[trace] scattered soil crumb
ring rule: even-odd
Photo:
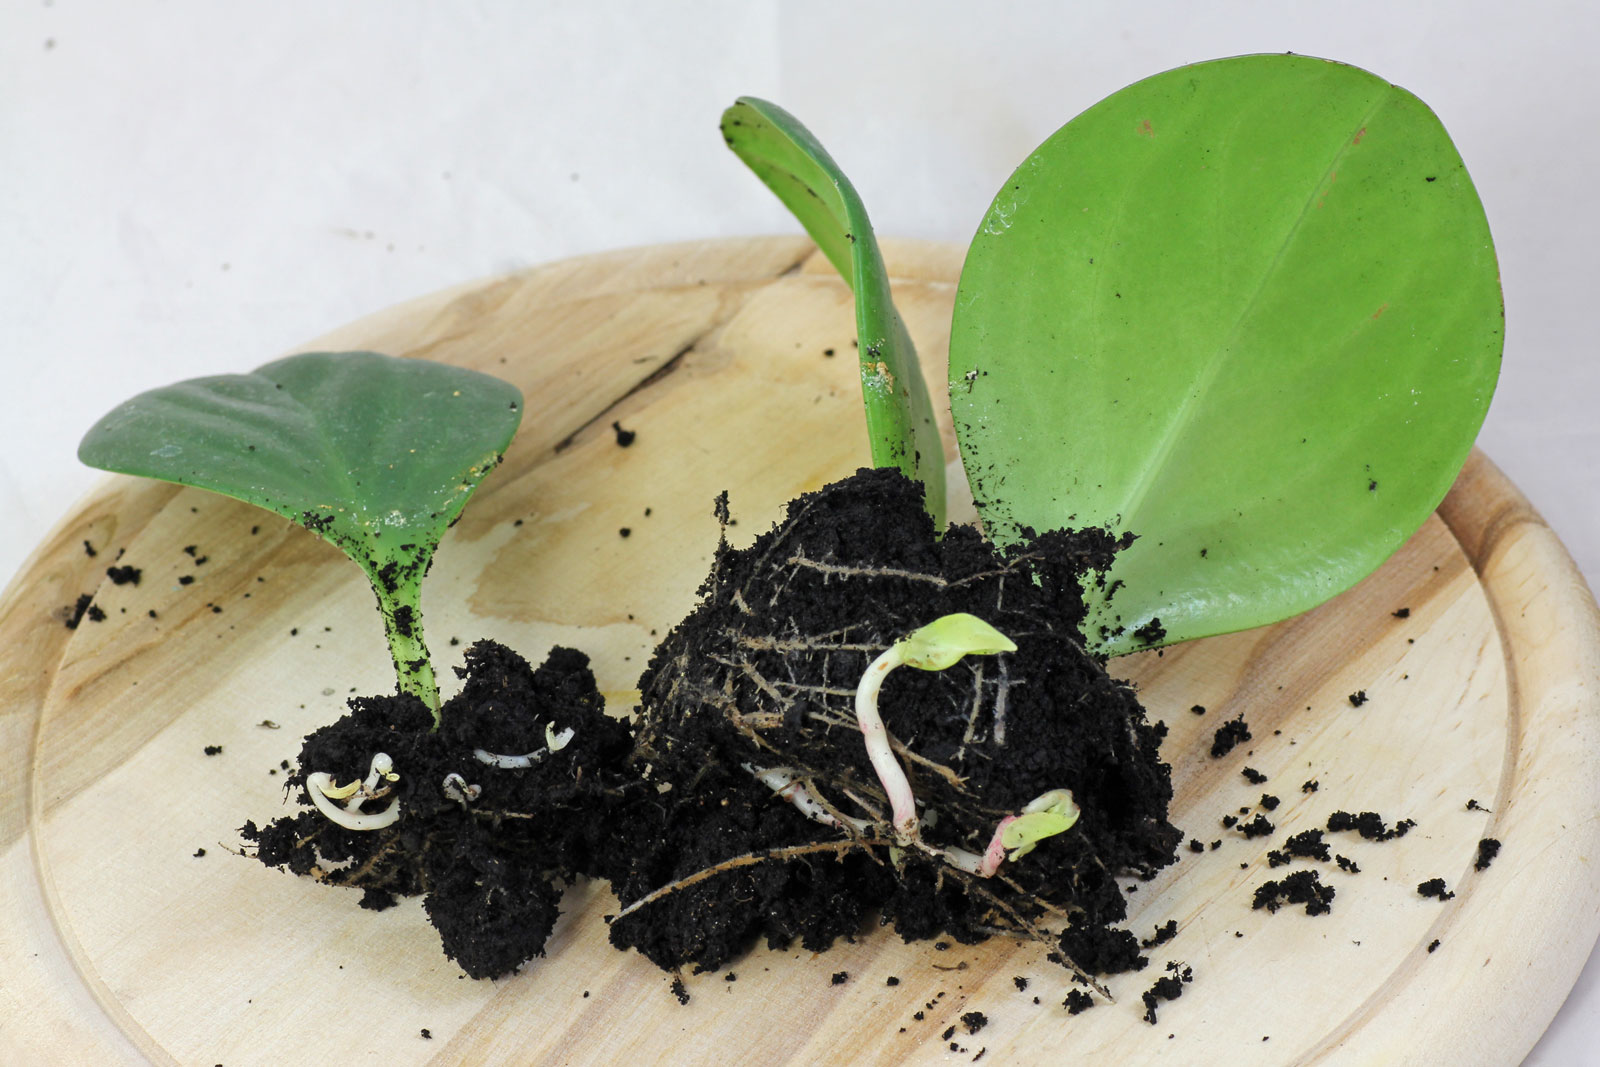
[[[67,629],[76,629],[79,625],[87,612],[91,609],[93,596],[89,592],[80,595],[74,603],[61,609],[59,614]],[[91,615],[91,621],[100,621]],[[101,612],[101,618],[105,617]]]
[[[1193,978],[1192,969],[1170,961],[1167,966],[1168,974],[1155,982],[1141,997],[1146,1009],[1143,1017],[1146,1022],[1154,1026],[1157,1022],[1157,1005],[1162,1001],[1173,1001],[1181,997],[1184,984],[1191,982]]]
[[[1314,870],[1303,870],[1292,873],[1279,881],[1268,881],[1259,886],[1255,892],[1252,908],[1258,910],[1264,908],[1274,913],[1285,904],[1303,904],[1307,915],[1312,916],[1331,913],[1331,902],[1336,895],[1333,887],[1322,884],[1318,872]]]
[[[1360,868],[1354,861],[1342,855],[1335,855],[1335,860],[1340,869],[1350,874],[1355,874],[1360,873]]]
[[[1267,811],[1275,811],[1281,802],[1277,796],[1269,794],[1263,794],[1259,802],[1260,806]]]
[[[730,971],[724,976],[724,982],[733,982],[737,981],[737,976],[736,972]]]
[[[206,851],[203,847],[198,849],[193,855],[194,858],[201,858],[206,855]]]
[[[633,444],[637,436],[636,431],[628,430],[621,427],[619,422],[615,421],[611,425],[615,435],[616,444],[620,447],[626,448]]]
[[[1439,947],[1441,943],[1440,939],[1435,939],[1427,946],[1427,952],[1431,954]]]
[[[420,1028],[420,1037],[425,1040],[431,1040],[433,1036],[429,1028]]]
[[[1202,705],[1197,704],[1192,706],[1190,710],[1194,714],[1203,716],[1206,712],[1207,709]]]
[[[1483,806],[1475,799],[1469,799],[1466,803],[1465,810],[1470,811],[1480,811],[1488,813],[1492,813],[1492,809],[1489,809]]]
[[[1210,753],[1213,758],[1221,758],[1242,742],[1251,740],[1252,736],[1242,714],[1238,717],[1225,723],[1215,731]]]
[[[1349,703],[1354,707],[1360,707],[1368,702],[1369,698],[1365,690],[1359,690],[1348,696]]]
[[[847,971],[840,971],[832,974],[831,979],[831,984],[835,986],[844,984],[849,980],[849,975]]]
[[[113,566],[107,568],[106,573],[109,579],[117,586],[129,584],[138,585],[142,576],[142,569],[129,565],[127,566]]]
[[[1191,839],[1188,843],[1188,848],[1191,853],[1203,853],[1205,850],[1205,844],[1197,839]]]
[[[1263,815],[1259,813],[1249,822],[1240,824],[1238,828],[1247,839],[1272,835],[1276,827]]]
[[[1355,815],[1342,811],[1335,811],[1329,817],[1327,824],[1328,831],[1335,832],[1354,830],[1364,839],[1376,841],[1388,841],[1405,836],[1416,824],[1414,820],[1403,819],[1396,823],[1393,829],[1388,828],[1380,815],[1374,812],[1365,812]]]
[[[1302,793],[1307,794],[1316,792],[1320,787],[1318,780],[1313,779],[1307,781],[1302,784],[1301,789]]]
[[[1312,859],[1327,862],[1330,858],[1329,846],[1323,841],[1323,831],[1311,829],[1290,836],[1285,842],[1282,850],[1275,850],[1269,853],[1269,865],[1273,867],[1287,864],[1291,858]]]
[[[961,1022],[969,1035],[974,1035],[985,1027],[989,1020],[983,1012],[975,1010],[966,1013],[961,1016]]]
[[[1029,981],[1026,977],[1020,976],[1014,976],[1012,980],[1015,987],[1019,992],[1025,991],[1029,985]]]
[[[669,988],[671,993],[678,1001],[682,1005],[686,1005],[690,999],[690,995],[681,977],[674,977],[674,978]]]
[[[1443,878],[1432,878],[1417,885],[1417,891],[1420,896],[1437,898],[1441,902],[1455,898],[1455,892],[1449,891]]]
[[[203,750],[206,756],[213,756],[220,755],[223,751],[222,745],[206,745]]]
[[[1157,947],[1173,939],[1177,934],[1177,923],[1175,919],[1169,919],[1166,923],[1155,927],[1152,937],[1141,942],[1141,948],[1147,949]]]
[[[1069,992],[1062,1004],[1070,1015],[1076,1015],[1094,1006],[1095,1002],[1091,995],[1081,990],[1074,989]]]
[[[1250,767],[1244,767],[1241,772],[1244,778],[1252,784],[1261,784],[1268,781],[1268,776]]]
[[[1403,607],[1391,613],[1393,617],[1399,619],[1407,619],[1410,615],[1410,609],[1407,607]]]
[[[1501,843],[1496,839],[1487,838],[1479,840],[1478,853],[1474,866],[1476,871],[1483,871],[1489,867],[1501,849]]]
[[[82,543],[86,556],[90,558],[94,558],[98,555],[97,551],[89,540],[84,540]]]

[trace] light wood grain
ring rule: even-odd
[[[1135,932],[1177,918],[1178,938],[1153,952],[1151,970],[1111,980],[1118,1002],[1069,1018],[1059,1004],[1071,984],[1035,947],[1001,942],[939,951],[875,929],[825,955],[759,949],[723,975],[688,976],[690,1005],[670,998],[667,975],[606,945],[602,919],[618,902],[592,884],[573,888],[546,957],[500,983],[465,981],[441,955],[415,901],[379,915],[355,909],[353,898],[229,855],[237,825],[283,811],[280,764],[303,732],[336,716],[345,695],[393,685],[362,577],[332,549],[267,514],[199,492],[109,479],[38,550],[0,603],[0,1062],[275,1064],[317,1061],[412,1063],[952,1063],[1061,1063],[1515,1063],[1533,1044],[1569,989],[1600,928],[1597,846],[1600,630],[1593,601],[1555,538],[1498,470],[1476,454],[1444,507],[1380,572],[1321,609],[1283,624],[1118,661],[1170,732],[1177,825],[1218,849],[1190,855],[1130,897]],[[615,706],[624,707],[653,641],[688,610],[716,537],[710,499],[730,489],[739,539],[754,538],[789,500],[867,462],[854,379],[850,295],[804,240],[766,239],[635,250],[562,263],[424,298],[346,327],[308,347],[362,347],[447,360],[510,377],[528,397],[523,432],[443,547],[423,602],[437,662],[460,662],[450,638],[496,637],[536,659],[555,641],[585,648]],[[1384,844],[1331,836],[1361,873],[1322,872],[1338,892],[1332,916],[1250,910],[1269,847],[1340,808],[1418,820],[1410,836]],[[959,252],[942,246],[890,243],[896,294],[935,382],[940,378]],[[1149,1027],[1138,998],[1170,959],[1194,967],[1195,983]],[[1217,822],[1269,793],[1281,798],[1273,839],[1248,842]],[[1206,756],[1211,730],[1242,713],[1255,740],[1222,761]],[[51,613],[91,591],[110,618],[68,632]],[[137,589],[102,582],[115,552],[145,571]],[[1478,839],[1494,836],[1506,847],[1488,872],[1472,870]],[[1416,883],[1439,875],[1458,895],[1446,903],[1419,898]],[[973,1008],[991,1020],[981,1034],[940,1036]],[[632,448],[616,447],[612,420],[639,434]],[[1271,779],[1253,787],[1238,773],[1247,763]]]

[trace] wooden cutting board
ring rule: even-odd
[[[362,578],[336,551],[273,516],[209,494],[111,478],[42,544],[0,603],[0,1061],[7,1063],[747,1063],[1006,1063],[1455,1064],[1516,1062],[1534,1043],[1570,988],[1600,928],[1596,811],[1600,811],[1597,609],[1569,557],[1517,490],[1479,454],[1438,513],[1380,572],[1318,611],[1274,626],[1117,661],[1170,732],[1177,824],[1203,844],[1153,882],[1130,884],[1131,928],[1142,936],[1176,919],[1177,937],[1150,951],[1150,969],[1110,980],[1117,1001],[1071,1017],[1060,1004],[1072,984],[1034,945],[911,946],[876,928],[826,954],[756,949],[726,974],[686,975],[687,1005],[669,994],[670,976],[607,945],[602,917],[619,906],[605,888],[577,885],[544,957],[502,982],[468,981],[443,956],[415,901],[378,915],[355,908],[355,898],[232,856],[238,825],[284,811],[283,766],[304,731],[336,718],[346,695],[391,689],[389,662]],[[728,488],[743,543],[775,519],[783,503],[865,463],[848,291],[802,239],[760,239],[633,250],[570,261],[424,298],[364,320],[309,345],[429,356],[506,376],[527,394],[526,420],[506,459],[444,544],[423,602],[437,663],[456,665],[465,642],[492,636],[538,660],[555,641],[586,649],[614,708],[624,711],[652,643],[689,609],[717,536],[711,498]],[[1268,869],[1266,852],[1339,808],[1417,821],[1410,835],[1386,843],[1329,835],[1360,873],[1314,864],[1337,892],[1331,915],[1251,910],[1255,887],[1294,868]],[[888,245],[899,302],[935,382],[941,379],[959,252],[944,246]],[[1149,1025],[1139,998],[1172,960],[1193,969],[1194,982]],[[1279,798],[1271,838],[1248,840],[1218,820],[1257,808],[1264,792]],[[1207,756],[1211,732],[1242,714],[1254,739],[1222,760]],[[68,631],[56,613],[88,591],[107,618]],[[144,570],[139,586],[110,585],[104,568],[115,559]],[[1473,870],[1480,838],[1505,843],[1489,870]],[[1456,896],[1424,900],[1415,886],[1441,876]],[[958,1020],[975,1010],[989,1022],[973,1035]],[[639,435],[620,448],[613,423]]]

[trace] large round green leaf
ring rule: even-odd
[[[401,359],[368,352],[302,354],[272,362],[249,374],[198,378],[142,393],[102,417],[81,441],[78,458],[91,466],[215,491],[268,509],[308,527],[343,550],[369,574],[383,612],[402,687],[437,703],[417,609],[417,592],[438,541],[484,476],[495,466],[521,420],[522,397],[516,387],[492,376],[424,360]]]
[[[1420,525],[1449,488],[1481,424],[1498,375],[1503,319],[1495,257],[1484,213],[1460,158],[1437,118],[1412,94],[1359,69],[1306,57],[1265,54],[1172,70],[1124,89],[1065,125],[1021,165],[993,202],[969,251],[957,295],[951,344],[951,398],[965,465],[987,529],[1004,544],[1025,528],[1100,525],[1139,536],[1114,565],[1091,613],[1088,637],[1110,653],[1260,625],[1311,608],[1368,574]]]

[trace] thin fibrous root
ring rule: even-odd
[[[774,860],[780,861],[804,855],[826,852],[843,853],[858,848],[893,847],[896,842],[886,839],[861,839],[818,843],[744,854],[728,859],[657,888],[623,908],[611,920],[614,924],[636,911],[664,897],[725,872]]]

